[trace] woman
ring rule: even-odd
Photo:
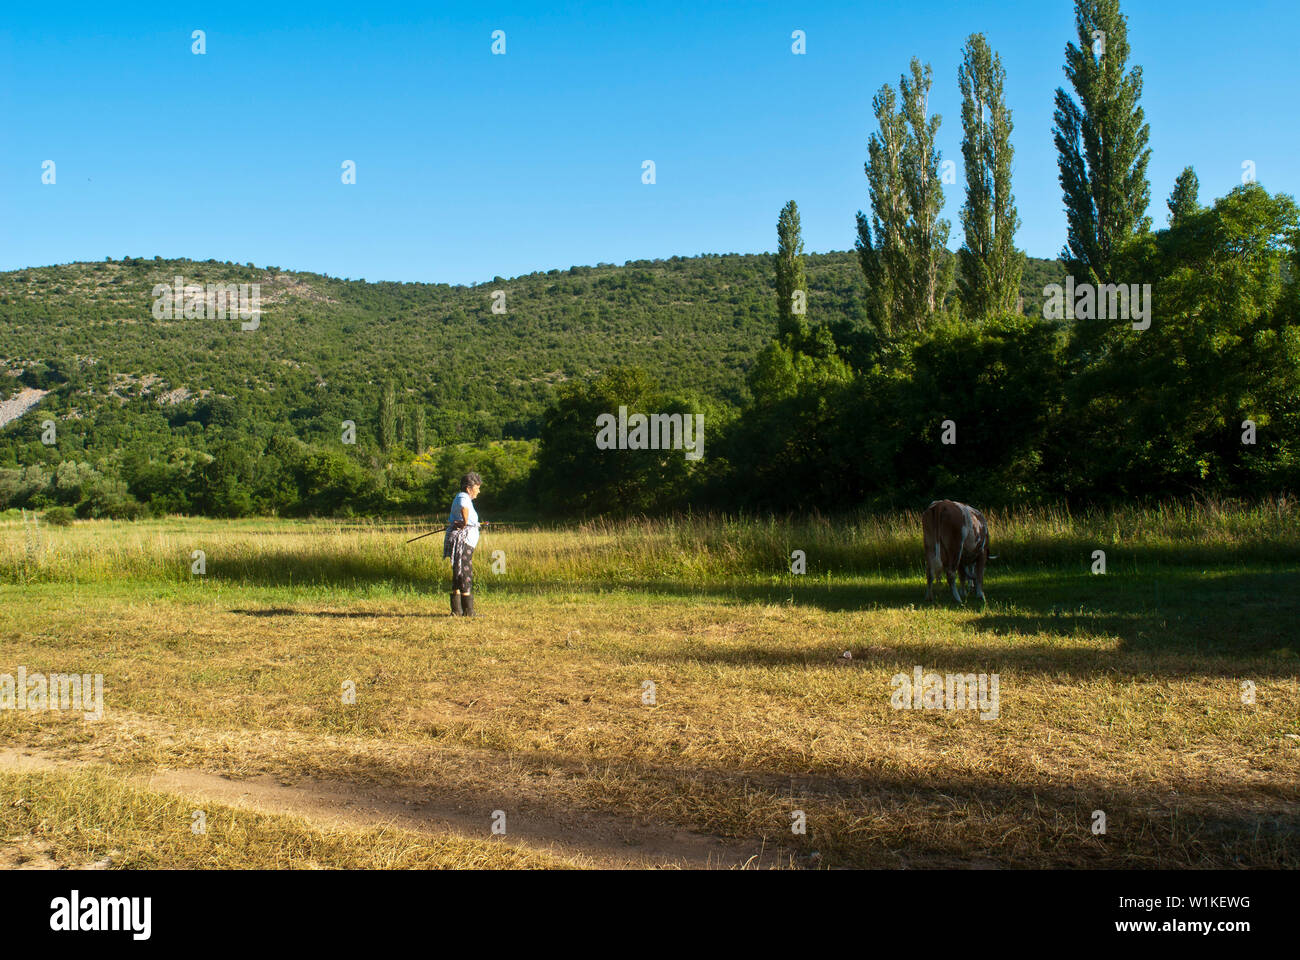
[[[472,595],[472,553],[477,545],[481,526],[472,501],[481,491],[482,483],[481,477],[476,472],[469,472],[461,480],[461,492],[457,494],[452,503],[444,540],[444,558],[452,561],[452,587],[450,597],[452,616],[475,616]]]

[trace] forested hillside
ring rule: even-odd
[[[507,506],[524,501],[543,415],[561,382],[589,383],[614,366],[637,365],[663,390],[726,410],[748,402],[747,372],[776,329],[771,255],[709,255],[556,270],[471,286],[369,282],[228,263],[134,258],[26,269],[0,276],[0,507],[75,505],[81,515],[190,511],[235,515],[258,511],[310,513],[422,509],[471,464],[493,475],[492,499]],[[863,316],[863,280],[855,252],[808,256],[809,315],[835,330],[847,355],[866,354],[873,342]],[[240,319],[156,318],[154,285],[175,283],[193,284],[259,283],[262,311],[256,329],[243,330]],[[1037,309],[1043,283],[1059,276],[1059,263],[1037,260],[1025,274],[1025,309]],[[342,439],[347,421],[355,423],[355,442]],[[504,293],[504,313],[492,312],[498,290]]]
[[[382,382],[395,381],[399,403],[426,408],[429,443],[536,436],[538,419],[558,381],[595,376],[615,363],[635,364],[652,373],[665,388],[738,402],[744,393],[745,370],[776,328],[770,255],[711,255],[557,270],[472,286],[354,281],[238,264],[135,258],[30,269],[0,274],[0,352],[11,378],[0,378],[0,400],[27,385],[54,391],[41,403],[41,412],[82,418],[66,428],[90,449],[112,449],[122,438],[120,415],[131,409],[132,432],[155,432],[222,409],[289,426],[303,439],[335,437],[341,420],[354,419],[365,434],[374,424]],[[154,284],[172,284],[178,275],[187,283],[260,283],[263,312],[258,330],[242,331],[237,320],[155,319],[151,312]],[[855,253],[845,252],[808,256],[809,315],[847,333],[863,330],[863,281]],[[1032,261],[1023,282],[1026,310],[1037,309],[1044,283],[1060,279],[1057,261]],[[14,436],[5,432],[0,460],[12,460]],[[493,292],[505,291],[505,314],[492,313]]]

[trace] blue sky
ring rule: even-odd
[[[895,83],[913,54],[933,65],[942,154],[960,164],[959,59],[965,36],[982,30],[1004,60],[1017,155],[1014,184],[1022,225],[1017,241],[1033,256],[1055,256],[1066,235],[1051,134],[1053,91],[1063,83],[1063,47],[1074,35],[1070,0],[939,0],[921,5],[858,3],[409,5],[403,4],[12,4],[0,26],[0,269],[129,255],[231,260],[375,280],[470,282],[577,264],[684,255],[772,250],[780,205],[797,200],[809,251],[851,248],[856,210],[867,207],[863,170],[873,94],[883,82]],[[1151,128],[1152,215],[1159,227],[1174,178],[1186,163],[1196,166],[1203,202],[1238,185],[1247,159],[1269,190],[1300,193],[1300,72],[1294,59],[1300,8],[1293,0],[1261,0],[1244,7],[1205,0],[1129,2],[1130,41],[1145,78],[1144,105]],[[946,193],[952,246],[960,245],[961,177]],[[807,32],[806,56],[789,51],[794,28]],[[491,32],[506,31],[507,55],[491,55]],[[191,54],[193,29],[206,30],[207,54]],[[41,163],[56,161],[57,184],[41,184]],[[357,184],[339,182],[345,159],[357,164]],[[642,160],[656,162],[657,183],[641,183]]]

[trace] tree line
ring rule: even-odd
[[[809,313],[798,205],[792,200],[779,212],[774,262],[777,331],[748,372],[749,401],[735,409],[698,406],[635,370],[612,371],[592,385],[566,385],[541,430],[537,472],[540,490],[582,512],[673,510],[685,503],[725,509],[839,509],[914,505],[941,496],[994,504],[1055,500],[1092,502],[1194,495],[1259,497],[1294,492],[1300,484],[1300,221],[1294,199],[1249,182],[1202,207],[1195,172],[1187,166],[1171,187],[1168,229],[1150,229],[1149,128],[1141,104],[1142,70],[1134,65],[1119,0],[1077,0],[1076,39],[1065,46],[1065,85],[1055,91],[1054,137],[1068,238],[1061,253],[1066,290],[1085,293],[1058,316],[1038,303],[1026,311],[1022,279],[1030,264],[1014,243],[1019,221],[1011,186],[1013,120],[1004,95],[1005,69],[982,33],[967,38],[957,78],[962,100],[963,244],[951,257],[937,138],[941,118],[929,109],[934,71],[915,57],[897,84],[877,91],[865,170],[870,209],[855,216],[867,328],[851,333]],[[623,404],[632,410],[696,409],[708,412],[710,456],[698,465],[670,455],[590,450],[590,416]],[[1130,292],[1152,306],[1147,317],[1112,316],[1107,304],[1130,307]]]

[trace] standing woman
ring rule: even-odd
[[[480,522],[472,500],[481,492],[482,478],[475,472],[469,472],[461,479],[461,492],[457,494],[452,503],[444,540],[444,559],[451,559],[452,579],[450,599],[452,616],[474,616],[473,598],[471,594],[472,582],[472,553],[479,540]]]

